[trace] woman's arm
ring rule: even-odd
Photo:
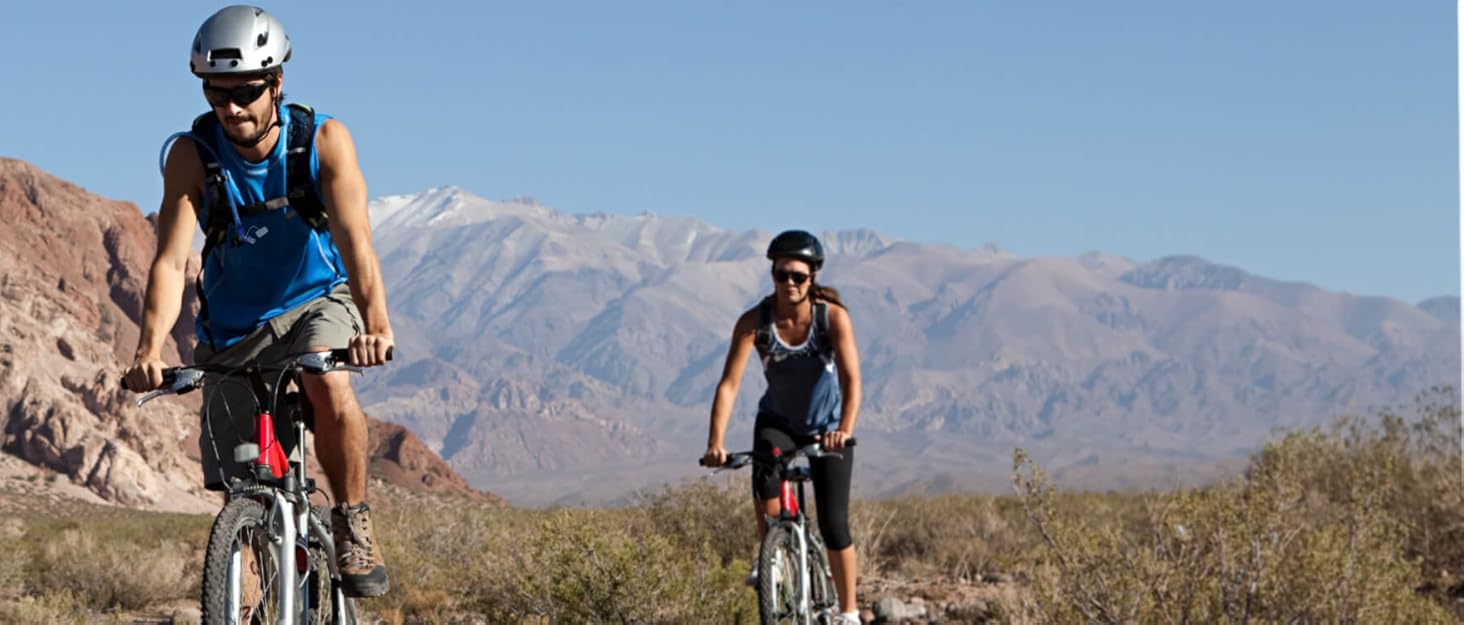
[[[740,386],[747,360],[754,347],[756,330],[755,323],[756,308],[743,313],[734,325],[729,349],[721,379],[717,386],[711,411],[708,444],[704,459],[706,463],[719,465],[725,462],[724,437]]]
[[[824,446],[835,449],[843,447],[843,440],[853,434],[861,405],[861,380],[858,350],[853,328],[847,309],[837,305],[829,305],[829,314],[830,335],[836,351],[835,357],[840,388],[842,409],[840,425],[837,431],[825,435]]]

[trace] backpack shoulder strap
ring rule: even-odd
[[[198,115],[194,119],[191,125],[191,130],[196,134],[201,134],[202,131],[218,122],[213,112],[209,111]]]
[[[830,355],[834,352],[833,343],[830,335],[829,308],[828,302],[816,301],[812,303],[815,328],[816,344],[821,354]]]
[[[204,171],[203,212],[200,225],[205,235],[204,248],[204,256],[226,236],[231,222],[226,209],[228,205],[227,189],[221,164],[217,158],[219,147],[213,144],[217,133],[217,117],[210,111],[197,116],[191,125],[190,139],[201,144],[196,151],[201,159]]]
[[[290,205],[310,226],[318,231],[323,231],[327,225],[327,215],[323,202],[316,191],[315,182],[311,169],[311,163],[314,157],[314,142],[316,131],[316,121],[314,109],[304,104],[288,103],[285,107],[290,117],[285,159],[286,163],[287,196]]]
[[[771,298],[766,298],[758,304],[758,321],[755,338],[755,347],[760,355],[766,355],[771,348],[773,343],[774,322],[773,317],[773,307]]]
[[[205,262],[214,249],[226,239],[231,220],[228,214],[228,191],[221,164],[217,158],[217,147],[212,143],[216,135],[217,119],[211,111],[196,117],[191,126],[190,138],[199,144],[196,149],[204,169],[204,188],[202,196],[202,212],[200,224],[205,236],[201,256]],[[203,271],[199,271],[194,280],[195,293],[199,304],[198,316],[204,337],[210,347],[217,351],[217,346],[212,332],[207,300],[203,286]]]

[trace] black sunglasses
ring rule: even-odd
[[[782,270],[773,270],[773,276],[776,283],[783,283],[791,280],[794,285],[802,285],[810,278],[810,274],[801,272]]]
[[[206,82],[203,86],[204,95],[209,104],[215,107],[221,107],[231,102],[240,107],[246,107],[259,99],[263,93],[273,86],[274,82],[266,80],[265,82],[255,83],[248,83],[229,88],[209,86]]]

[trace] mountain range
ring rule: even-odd
[[[1229,470],[1276,429],[1311,426],[1341,414],[1408,402],[1417,392],[1460,379],[1458,297],[1445,296],[1418,303],[1328,291],[1308,284],[1274,280],[1189,255],[1142,261],[1096,252],[1074,257],[1020,257],[993,246],[967,249],[897,240],[866,230],[820,232],[831,257],[817,280],[840,289],[856,327],[864,384],[858,488],[871,495],[921,488],[1005,488],[1013,447],[1024,447],[1066,482],[1099,489],[1211,478]],[[763,251],[771,232],[723,230],[687,217],[564,214],[528,198],[493,202],[454,187],[373,200],[370,211],[404,363],[363,383],[363,396],[376,415],[408,426],[473,483],[530,503],[612,500],[664,481],[692,475],[706,437],[707,414],[734,320],[771,289]],[[745,446],[762,380],[758,364],[748,366],[729,439]]]
[[[1006,490],[1013,448],[1022,447],[1066,484],[1094,488],[1166,486],[1223,477],[1278,428],[1309,427],[1343,414],[1408,403],[1420,391],[1460,380],[1459,297],[1447,295],[1416,303],[1330,291],[1303,283],[1275,280],[1190,255],[1138,260],[1097,252],[1071,257],[1022,257],[990,245],[969,249],[899,240],[867,230],[819,232],[831,256],[818,281],[839,288],[856,328],[864,383],[855,487],[864,496],[947,489]],[[494,202],[450,186],[372,201],[369,208],[399,347],[397,361],[358,380],[368,414],[391,423],[373,425],[374,477],[413,488],[459,492],[492,491],[522,504],[624,501],[638,491],[697,475],[709,408],[735,318],[771,290],[763,249],[771,232],[724,230],[688,217],[562,213],[526,197]],[[42,470],[94,497],[138,507],[201,509],[212,505],[197,480],[196,421],[188,397],[135,409],[114,382],[134,345],[155,226],[133,205],[103,199],[20,161],[0,158],[0,453]],[[733,419],[728,446],[745,448],[762,382],[760,365],[749,363]],[[183,363],[191,356],[191,302],[187,302],[166,357]]]

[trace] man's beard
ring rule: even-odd
[[[263,141],[274,127],[279,125],[278,113],[276,107],[272,105],[271,110],[272,123],[264,125],[251,136],[242,138],[234,136],[225,125],[225,134],[228,139],[237,146],[244,148],[253,148]]]

